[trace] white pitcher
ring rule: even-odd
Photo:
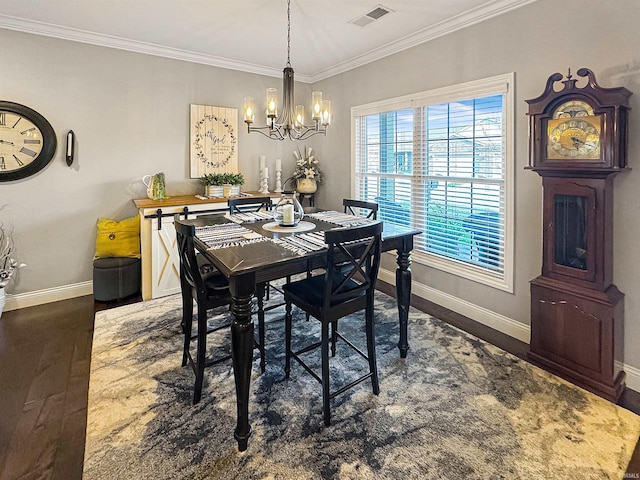
[[[155,177],[154,179],[154,175],[146,175],[142,177],[142,179],[143,184],[147,187],[147,195],[149,199],[155,199],[154,196],[154,188],[153,188]]]

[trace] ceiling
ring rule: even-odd
[[[228,68],[280,77],[287,60],[287,0],[30,0],[0,2],[0,28],[5,28]],[[291,61],[298,81],[311,82],[320,80],[536,1],[532,0],[291,0]],[[366,14],[381,6],[391,12],[363,27],[350,23],[357,19],[371,20]]]

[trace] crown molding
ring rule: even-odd
[[[336,65],[315,73],[311,75],[311,82],[317,82],[345,72],[424,43],[476,24],[532,3],[539,0],[497,0],[470,10],[400,39]]]
[[[282,70],[220,57],[143,42],[66,27],[0,14],[0,28],[2,28],[55,38],[106,47],[200,64],[278,78],[282,78]],[[296,80],[305,83],[310,83],[312,78],[308,75],[296,73]]]
[[[273,77],[282,77],[282,70],[255,64],[174,48],[66,27],[0,14],[0,28],[13,30],[83,43],[150,55]],[[393,42],[313,74],[296,74],[296,81],[304,83],[313,83],[353,69],[478,23],[537,1],[538,0],[495,0]]]

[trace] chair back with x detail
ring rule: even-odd
[[[226,277],[217,270],[208,269],[206,274],[197,258],[194,244],[195,230],[195,225],[182,221],[177,214],[174,219],[180,262],[180,275],[183,311],[182,323],[184,338],[182,366],[190,365],[194,371],[196,379],[194,388],[193,403],[198,403],[201,398],[205,367],[229,360],[232,356],[226,355],[215,358],[207,358],[207,335],[220,330],[230,331],[230,317],[225,321],[213,326],[209,326],[207,318],[207,312],[212,309],[224,306],[230,306],[232,301]],[[195,299],[197,309],[197,333],[193,336],[193,305]],[[196,349],[195,358],[191,353],[191,341],[196,339]],[[261,359],[264,363],[264,349],[261,349]]]
[[[371,219],[376,220],[379,207],[378,203],[359,200],[351,199],[343,199],[344,214],[346,213],[354,215],[359,216],[358,213],[362,214],[366,213],[366,217]],[[359,209],[359,212],[355,210],[355,209]]]
[[[291,283],[283,286],[286,304],[285,327],[285,374],[288,379],[290,372],[290,359],[293,358],[299,363],[323,385],[323,407],[324,423],[330,426],[330,400],[350,388],[370,378],[374,394],[379,394],[379,385],[375,349],[375,337],[373,317],[374,309],[374,291],[380,263],[382,222],[376,221],[365,226],[332,229],[325,232],[325,242],[328,246],[327,265],[324,273]],[[369,362],[369,373],[364,375],[334,392],[330,392],[329,381],[329,325],[333,331],[331,336],[334,341],[338,337]],[[291,351],[292,323],[292,303],[321,322],[321,340],[295,352]],[[365,309],[365,325],[367,353],[363,353],[348,340],[338,333],[338,319]],[[321,377],[317,374],[301,359],[301,355],[318,347],[321,347],[322,365]],[[347,269],[342,268],[345,263],[351,266]]]
[[[229,213],[232,214],[263,210],[271,210],[272,206],[272,201],[270,197],[240,197],[238,198],[232,198],[228,200],[229,209]]]

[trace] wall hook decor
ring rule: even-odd
[[[71,166],[74,160],[75,150],[75,135],[73,131],[74,130],[70,130],[67,135],[66,154],[66,162],[68,166]]]

